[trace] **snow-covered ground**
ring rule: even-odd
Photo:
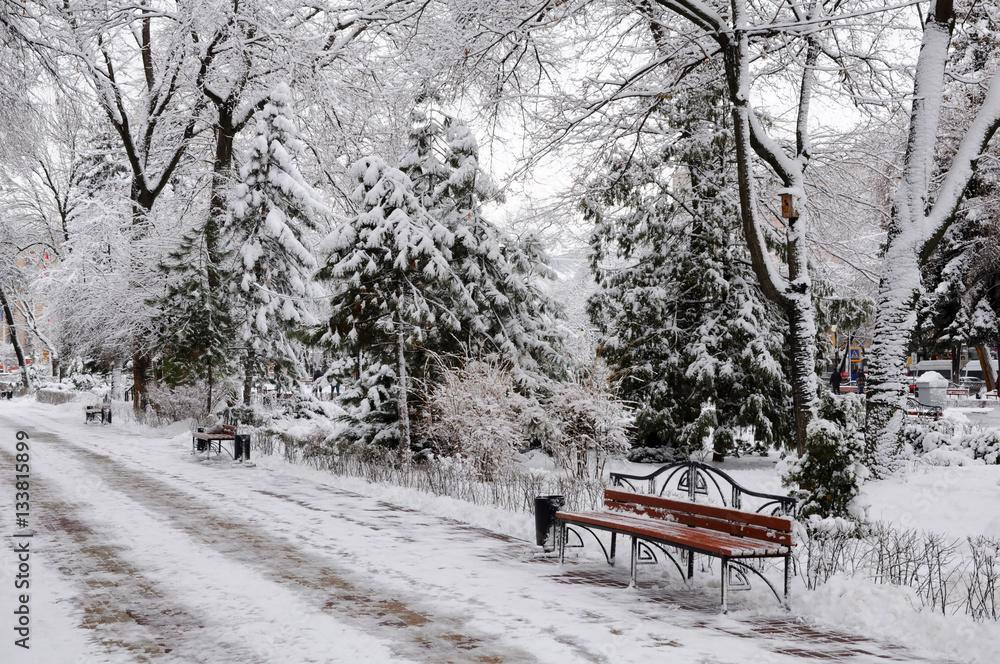
[[[716,575],[700,572],[688,587],[663,565],[641,569],[639,589],[627,589],[627,568],[610,568],[592,551],[561,566],[534,546],[532,517],[323,473],[273,458],[258,458],[253,468],[191,456],[189,434],[180,426],[157,431],[133,425],[85,426],[80,403],[52,406],[23,399],[0,403],[0,511],[5,545],[0,565],[0,661],[52,664],[147,661],[228,663],[383,662],[590,662],[773,663],[815,661],[872,662],[897,661],[994,663],[1000,659],[1000,626],[914,611],[905,590],[836,578],[814,593],[794,584],[792,613],[781,612],[772,596],[756,591],[741,598],[729,615],[719,615]],[[957,535],[996,533],[1000,467],[917,468],[906,478],[866,485],[874,516]],[[30,531],[30,651],[14,647],[16,554],[11,549]],[[13,469],[17,429],[30,434],[30,516],[27,530],[16,527]],[[726,461],[725,469],[753,488],[779,490],[773,458]]]

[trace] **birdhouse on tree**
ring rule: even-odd
[[[787,219],[798,218],[798,213],[794,210],[792,202],[792,195],[789,193],[783,193],[781,196],[781,214],[783,218]]]

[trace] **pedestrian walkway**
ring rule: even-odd
[[[102,655],[87,662],[177,661],[246,664],[288,662],[594,662],[661,661],[724,664],[777,664],[808,661],[857,664],[943,661],[896,646],[806,624],[776,608],[720,615],[715,591],[656,579],[627,590],[628,572],[588,558],[560,564],[529,542],[278,472],[196,461],[181,447],[145,439],[141,447],[110,429],[80,431],[57,421],[33,434],[37,525],[50,562],[73,598],[76,627]],[[0,461],[7,465],[14,423],[0,410]]]

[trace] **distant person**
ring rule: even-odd
[[[857,391],[859,394],[863,394],[865,390],[866,382],[866,373],[862,372],[858,374],[856,383],[857,385]]]
[[[832,392],[835,394],[840,394],[841,374],[838,367],[835,366],[834,370],[831,374],[831,380]]]

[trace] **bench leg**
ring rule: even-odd
[[[790,611],[790,589],[791,555],[789,554],[785,556],[784,563],[784,607],[786,611]]]
[[[556,528],[557,545],[559,552],[559,560],[560,564],[564,563],[566,543],[567,534],[566,531],[566,523],[557,521]]]
[[[689,580],[693,578],[694,568],[694,552],[688,549],[687,554],[687,579]]]
[[[727,601],[727,596],[729,573],[729,559],[724,557],[721,560],[721,603],[722,613],[725,614],[728,612]]]
[[[616,543],[617,533],[613,532],[611,534],[610,552],[609,561],[610,565],[614,566],[615,562],[616,550]]]
[[[631,579],[630,584],[631,588],[637,588],[638,548],[638,540],[635,536],[631,536],[631,543],[630,568],[630,575]]]

